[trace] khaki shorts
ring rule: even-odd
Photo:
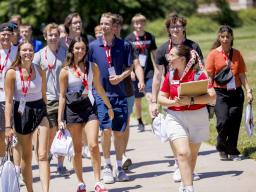
[[[200,143],[204,141],[208,140],[209,134],[209,121],[208,112],[206,107],[200,109],[191,111],[178,111],[168,110],[165,121],[164,125],[167,133],[168,138],[172,141],[176,139],[181,138],[187,137],[190,141],[192,143]]]
[[[6,131],[5,130],[5,102],[0,102],[0,132]]]
[[[58,126],[58,110],[59,102],[57,101],[47,101],[47,117],[49,122],[50,128],[53,128]]]

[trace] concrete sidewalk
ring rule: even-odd
[[[178,192],[179,183],[174,183],[172,179],[173,167],[174,160],[168,143],[161,143],[159,139],[152,134],[149,126],[146,127],[146,131],[142,133],[136,133],[137,125],[132,125],[127,155],[132,158],[133,164],[129,173],[132,180],[128,182],[117,183],[105,186],[112,192],[123,192],[127,191],[142,192],[152,191],[161,192]],[[201,148],[196,168],[196,172],[200,174],[201,180],[194,182],[195,190],[197,192],[256,192],[256,163],[254,160],[246,159],[237,162],[229,161],[220,161],[217,153],[214,147],[204,143]],[[66,160],[65,164],[72,173],[69,178],[60,177],[53,172],[56,171],[56,158],[51,163],[51,178],[50,191],[55,192],[76,192],[77,182],[76,177],[72,168],[72,164]],[[84,158],[83,162],[84,168],[84,176],[87,186],[87,191],[93,191],[94,183],[94,179],[90,160]],[[34,192],[42,192],[39,178],[38,167],[34,161],[33,165],[34,187]],[[114,164],[115,160],[114,156],[111,156],[112,164]],[[25,187],[22,187],[22,192],[26,192]]]

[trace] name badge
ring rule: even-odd
[[[145,67],[146,63],[147,56],[143,54],[139,54],[139,60],[141,67]]]
[[[115,76],[116,75],[115,68],[114,67],[110,67],[109,69],[108,67],[109,76]]]
[[[2,78],[3,76],[1,72],[0,74],[0,89],[3,89],[4,87],[4,78]]]
[[[231,80],[227,83],[227,90],[235,90],[236,89],[236,85],[234,75]]]
[[[171,84],[178,85],[180,83],[179,80],[173,80],[172,79]]]
[[[25,109],[26,103],[25,97],[22,97],[19,104],[18,111],[22,116],[23,114]]]

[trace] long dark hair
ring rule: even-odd
[[[222,25],[221,27],[220,25],[220,29],[219,27],[217,38],[213,44],[211,48],[211,50],[216,48],[220,46],[221,44],[219,38],[220,34],[224,33],[225,32],[229,33],[232,37],[231,46],[232,48],[233,44],[233,41],[234,37],[232,28],[230,26],[226,25]]]
[[[85,44],[86,52],[83,58],[82,59],[82,60],[85,64],[85,58],[88,52],[88,48],[89,50],[87,42],[85,39],[86,38],[80,37],[76,37],[73,39],[72,40],[68,48],[68,51],[66,59],[64,66],[64,67],[69,66],[73,66],[74,62],[74,55],[73,50],[75,43],[79,42],[83,42]]]
[[[11,68],[15,69],[18,65],[19,67],[21,63],[21,58],[20,54],[21,46],[28,43],[29,44],[32,46],[33,49],[33,45],[28,41],[24,41],[18,45],[17,54],[15,59],[11,65]]]

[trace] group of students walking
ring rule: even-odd
[[[242,113],[244,97],[241,85],[246,89],[248,102],[253,100],[252,92],[245,75],[246,67],[240,52],[232,47],[234,38],[232,29],[228,26],[221,26],[218,32],[217,39],[205,63],[199,45],[186,37],[186,19],[175,14],[169,15],[165,24],[170,39],[157,49],[156,41],[153,35],[145,31],[146,17],[137,13],[132,19],[133,32],[124,39],[120,37],[123,20],[119,14],[105,13],[101,15],[100,24],[97,28],[97,38],[83,34],[82,20],[78,13],[71,13],[66,18],[64,24],[65,32],[56,23],[51,23],[45,26],[43,34],[47,46],[39,48],[41,43],[32,38],[31,31],[27,37],[18,36],[22,25],[15,16],[11,21],[0,25],[0,74],[0,159],[5,153],[5,137],[10,141],[14,134],[19,142],[13,149],[16,171],[18,175],[22,172],[24,182],[28,191],[33,192],[32,179],[32,142],[38,160],[40,176],[43,191],[49,191],[50,175],[49,161],[51,157],[49,150],[57,129],[68,129],[72,138],[74,150],[73,165],[78,181],[77,192],[86,192],[86,187],[82,173],[82,148],[85,142],[89,149],[95,180],[95,192],[109,191],[103,185],[116,182],[129,181],[129,176],[125,172],[132,163],[125,153],[129,138],[129,120],[134,104],[136,116],[138,120],[138,131],[142,133],[145,129],[141,114],[142,110],[141,99],[145,95],[147,100],[149,113],[153,121],[158,114],[158,104],[168,108],[165,120],[166,131],[176,160],[176,169],[173,176],[175,181],[182,181],[178,192],[194,192],[193,180],[201,179],[194,172],[197,156],[201,142],[208,140],[209,126],[209,119],[206,105],[216,103],[215,107],[218,134],[217,147],[221,158],[238,160],[240,156],[237,147],[237,142]],[[179,97],[177,90],[181,82],[209,79],[208,94],[193,97],[185,96]],[[225,84],[220,85],[214,78],[225,66],[230,57],[231,63],[232,79]],[[64,157],[59,156],[57,171],[63,176],[69,175],[68,171],[64,165]],[[112,134],[116,157],[115,167],[111,164],[110,151]],[[104,164],[101,177],[101,161],[98,138],[100,128]],[[232,50],[232,56],[228,56]]]

